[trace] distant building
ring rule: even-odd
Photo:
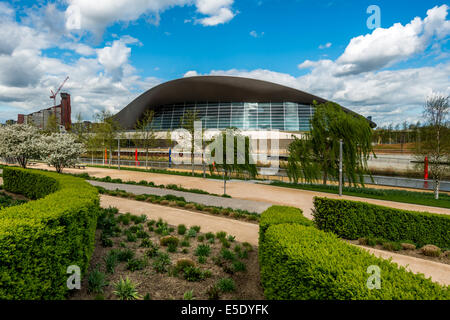
[[[58,126],[62,126],[65,130],[69,130],[71,126],[71,105],[70,94],[66,93],[61,93],[61,101],[60,105],[41,110],[27,115],[21,114],[18,115],[17,123],[22,124],[32,124],[36,126],[41,129],[45,129],[47,126],[49,118],[54,115],[56,118],[56,122]]]

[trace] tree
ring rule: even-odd
[[[120,130],[120,126],[111,113],[103,110],[95,115],[96,122],[93,127],[94,135],[91,139],[91,144],[97,149],[101,149],[102,153],[104,148],[109,149],[111,154],[113,149],[116,145],[117,134]],[[110,160],[111,162],[111,155]]]
[[[257,169],[256,164],[252,163],[251,158],[250,138],[242,135],[237,129],[228,129],[223,131],[219,137],[214,140],[220,143],[214,147],[222,147],[222,156],[220,160],[216,158],[221,156],[218,149],[211,150],[211,157],[218,160],[214,165],[210,165],[210,172],[213,173],[214,167],[218,171],[223,171],[224,175],[224,194],[226,194],[226,181],[231,173],[248,173],[253,179],[257,174]],[[239,150],[239,145],[243,145],[244,150]],[[232,148],[227,147],[227,145],[232,145]]]
[[[46,161],[49,165],[54,166],[58,173],[62,173],[63,169],[72,165],[76,164],[78,158],[86,151],[84,148],[83,144],[76,142],[77,138],[74,135],[66,133],[54,133],[50,135],[43,137],[42,142],[42,159]]]
[[[194,175],[194,160],[195,156],[194,152],[195,148],[195,141],[194,136],[195,126],[195,122],[200,120],[199,115],[198,117],[198,112],[190,110],[183,114],[183,115],[181,119],[181,127],[187,130],[191,135],[191,157],[192,171],[192,175]]]
[[[137,121],[135,128],[136,129],[135,136],[134,140],[136,145],[140,144],[146,151],[146,169],[148,169],[148,161],[149,149],[155,146],[156,142],[156,138],[154,128],[153,130],[152,124],[154,116],[154,110],[147,110],[141,119]]]
[[[23,124],[15,124],[2,127],[0,127],[0,156],[7,158],[13,158],[21,167],[26,168],[27,164],[30,159],[39,159],[41,154],[41,150],[40,146],[41,136],[38,129],[34,126]]]
[[[429,167],[430,175],[434,182],[434,188],[435,198],[438,199],[439,195],[440,182],[445,174],[449,169],[448,163],[450,160],[450,138],[449,115],[450,111],[449,102],[449,97],[437,95],[428,98],[425,105],[423,113],[423,118],[426,122],[426,126],[421,128],[420,136],[420,140],[417,144],[416,149],[416,154],[422,161],[425,156],[429,158]]]
[[[45,128],[43,128],[43,132],[47,134],[55,133],[60,132],[59,124],[58,124],[56,116],[53,112],[48,118],[47,121]]]
[[[295,138],[288,148],[289,154],[287,170],[289,178],[297,183],[299,179],[311,183],[322,178],[323,184],[327,184],[330,177],[339,180],[339,166],[340,140],[343,139],[343,172],[350,185],[364,185],[363,174],[368,173],[367,160],[373,152],[372,145],[372,130],[367,119],[357,115],[344,112],[338,104],[328,102],[320,105],[315,104],[316,111],[311,121],[312,129],[303,139]]]

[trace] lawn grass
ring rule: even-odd
[[[440,194],[440,199],[438,200],[434,199],[434,193],[430,192],[423,192],[403,190],[389,189],[362,188],[350,187],[343,187],[343,194],[349,196],[353,196],[357,197],[384,200],[405,203],[422,205],[435,207],[448,208],[450,209],[450,195],[443,193]],[[326,193],[339,194],[339,187],[334,185],[306,184],[296,184],[276,181],[271,183],[271,185],[276,186],[297,189],[324,192]]]

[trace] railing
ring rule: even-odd
[[[373,180],[367,174],[364,178],[365,184],[405,188],[409,188],[427,190],[433,190],[434,186],[434,182],[430,180],[426,181],[422,179],[405,178],[401,177],[379,176],[372,176]],[[181,165],[171,164],[170,167],[168,161],[148,161],[147,164],[148,168],[165,169],[192,170],[192,165],[187,164]],[[105,164],[103,159],[93,159],[83,158],[79,161],[84,164],[93,165],[118,166],[118,160],[108,160]],[[289,182],[287,173],[285,169],[280,168],[276,174],[263,174],[261,178],[269,180],[279,180]],[[134,167],[143,168],[147,167],[145,161],[136,162],[135,160],[120,160],[120,165]],[[450,181],[441,181],[440,186],[440,190],[450,192]],[[194,165],[194,170],[197,172],[203,172],[203,165]],[[263,172],[268,168],[258,167],[259,172]],[[209,171],[208,166],[206,166],[206,171]],[[348,181],[345,178],[344,181]]]

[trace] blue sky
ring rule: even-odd
[[[412,122],[419,120],[422,106],[428,96],[434,94],[450,94],[449,36],[450,32],[449,9],[443,1],[394,1],[332,0],[326,1],[282,0],[61,0],[57,1],[0,1],[0,122],[16,117],[17,113],[28,113],[50,105],[49,92],[68,75],[70,79],[65,88],[73,97],[73,119],[79,111],[85,119],[91,119],[94,113],[103,109],[116,112],[141,93],[162,82],[186,76],[217,74],[243,76],[277,82],[333,100],[366,116],[371,116],[381,125],[389,123]],[[378,5],[381,13],[381,26],[373,31],[368,28],[366,22],[370,15],[365,12],[370,5]],[[70,25],[72,16],[80,24]]]

